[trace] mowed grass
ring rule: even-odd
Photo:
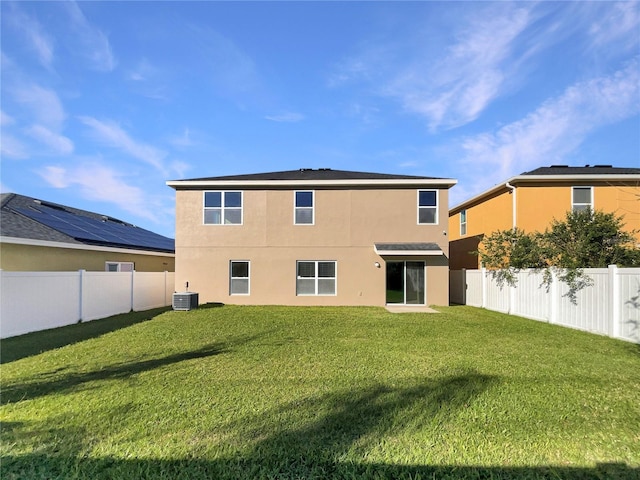
[[[327,478],[640,478],[640,346],[471,307],[446,307],[438,314],[392,314],[381,308],[223,307],[182,312],[155,312],[151,315],[125,316],[4,340],[1,386],[1,479],[117,479],[152,478],[180,479]],[[97,328],[99,322],[112,322],[113,331]]]

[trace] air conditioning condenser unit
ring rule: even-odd
[[[198,293],[190,292],[184,292],[182,293],[174,293],[173,295],[172,304],[173,310],[182,310],[187,311],[193,309],[198,308],[199,302],[199,297]]]

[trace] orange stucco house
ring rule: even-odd
[[[476,196],[449,209],[450,255],[450,268],[454,270],[479,268],[478,256],[473,254],[483,237],[497,230],[510,229],[516,227],[526,232],[545,230],[554,218],[561,220],[569,210],[588,208],[614,213],[623,217],[626,231],[640,230],[640,168],[619,168],[608,165],[601,165],[578,167],[556,165],[548,167],[542,167],[513,177]]]
[[[319,169],[301,169],[290,171],[169,181],[168,185],[176,190],[176,291],[184,291],[187,281],[191,292],[198,292],[200,303],[308,305],[448,305],[449,244],[447,234],[448,189],[457,182],[451,179]]]

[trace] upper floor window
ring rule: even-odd
[[[297,261],[297,270],[296,295],[336,295],[336,261]]]
[[[206,191],[204,194],[204,224],[212,224],[221,225],[226,224],[237,225],[241,225],[243,220],[242,207],[242,192],[236,191]]]
[[[572,210],[577,211],[584,210],[588,208],[593,209],[593,191],[592,187],[572,187]]]
[[[460,211],[460,235],[462,236],[466,235],[467,231],[467,214],[466,209]]]
[[[294,222],[296,225],[305,224],[314,224],[314,191],[295,191],[294,194],[295,195]]]
[[[418,224],[438,224],[438,194],[437,190],[418,190]]]

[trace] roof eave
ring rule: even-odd
[[[255,180],[251,181],[231,180],[182,180],[166,181],[167,185],[177,190],[180,189],[216,187],[219,188],[243,188],[268,187],[272,188],[301,186],[308,187],[351,187],[374,186],[395,186],[402,187],[419,186],[432,187],[437,186],[449,188],[456,184],[458,180],[445,178],[433,179],[417,179],[354,179],[312,180]]]
[[[587,182],[591,181],[604,182],[630,181],[640,182],[640,175],[636,174],[615,174],[611,175],[591,174],[575,174],[571,175],[520,175],[512,177],[501,183],[449,209],[449,213],[454,214],[463,209],[477,203],[484,198],[501,191],[508,191],[507,183],[513,186],[521,184],[546,182],[551,183],[559,183],[571,181],[580,182]]]
[[[16,237],[4,236],[0,236],[0,243],[44,247],[71,249],[78,250],[97,251],[143,255],[169,257],[175,257],[175,253],[166,251],[156,250],[144,250],[136,248],[126,248],[91,245],[80,243],[69,243],[53,241]]]

